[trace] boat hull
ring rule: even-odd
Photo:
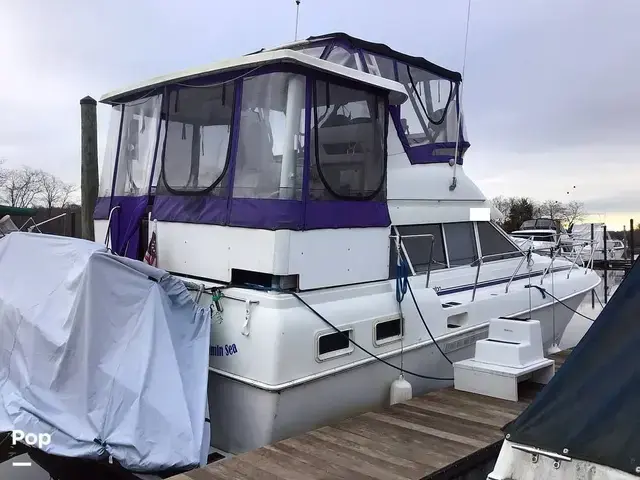
[[[209,398],[212,434],[211,445],[216,448],[234,454],[245,452],[363,412],[388,405],[390,384],[400,375],[398,371],[378,361],[368,363],[276,390],[270,390],[249,381],[235,379],[211,370],[209,376]],[[405,370],[431,377],[451,378],[454,370],[432,342],[411,350],[384,359],[397,366],[403,363]],[[532,311],[531,317],[540,321],[545,351],[559,342],[574,313],[564,306],[556,303],[547,305]],[[488,318],[487,322],[465,329],[437,342],[452,362],[470,358],[474,355],[475,341],[488,337]],[[405,378],[412,384],[414,396],[452,385],[452,380],[445,381],[421,378],[406,373]],[[582,292],[566,299],[564,303],[573,310],[577,309],[587,292]]]

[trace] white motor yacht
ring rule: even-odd
[[[229,454],[247,451],[388,403],[391,383],[403,372],[416,395],[452,384],[452,362],[472,357],[476,340],[486,338],[490,319],[500,316],[539,319],[546,349],[557,343],[584,296],[601,281],[595,273],[561,257],[553,259],[523,250],[493,221],[498,214],[464,169],[464,155],[468,148],[460,100],[461,74],[396,50],[338,32],[151,80],[107,94],[100,100],[113,108],[95,217],[96,239],[107,238],[113,253],[142,260],[148,248],[157,265],[193,286],[195,299],[213,311],[208,392],[212,446]]]

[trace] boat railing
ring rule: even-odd
[[[475,279],[472,294],[472,302],[475,300],[476,292],[480,274],[481,268],[485,261],[495,259],[503,259],[507,256],[511,255],[515,253],[523,253],[522,258],[518,265],[514,271],[507,286],[507,293],[511,282],[520,268],[524,260],[530,257],[530,253],[522,251],[524,252],[509,252],[494,254],[483,255],[471,263],[470,266],[477,266]]]
[[[109,214],[108,218],[108,222],[106,231],[104,244],[107,249],[109,248],[108,242],[109,240],[110,232],[112,217],[115,211],[116,210],[120,208],[120,206],[118,205],[111,208]]]
[[[582,253],[584,249],[587,245],[591,245],[589,259],[585,268],[585,275],[588,270],[593,269],[593,263],[595,250],[595,240],[593,241],[585,241],[580,247],[578,253],[574,255],[574,258],[568,273],[567,274],[567,279],[570,278],[571,273],[578,259],[582,257]]]
[[[23,224],[19,229],[21,231],[25,231],[25,226],[27,232],[33,232],[36,228],[38,233],[43,233],[39,227],[50,222],[66,216],[70,212],[65,212],[63,213],[38,223],[37,224],[33,217],[29,217]],[[27,227],[28,223],[32,223],[33,224]]]
[[[540,281],[540,285],[542,285],[548,273],[553,269],[554,263],[559,254],[564,258],[571,262],[567,276],[568,280],[574,268],[578,266],[577,262],[581,259],[585,275],[591,270],[593,269],[594,249],[591,247],[591,252],[586,264],[582,258],[582,252],[587,245],[593,245],[594,241],[585,241],[580,247],[577,252],[573,251],[568,255],[562,251],[562,249],[558,247],[551,249],[551,261],[547,267],[543,270],[543,274]],[[574,250],[578,245],[573,245]],[[541,250],[547,250],[546,248]]]
[[[429,259],[427,266],[427,275],[425,288],[429,288],[431,265],[433,261],[433,249],[435,238],[433,234],[417,234],[401,235],[394,226],[395,234],[390,234],[390,238],[395,239],[396,247],[396,259],[400,259],[400,253],[402,253],[407,261],[412,276],[416,275],[415,269],[412,264],[403,241],[406,238],[430,238],[431,240]]]

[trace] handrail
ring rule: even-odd
[[[32,232],[34,228],[38,228],[41,234],[42,233],[39,227],[47,223],[65,216],[69,213],[67,212],[61,214],[54,217],[48,219],[42,222],[36,224],[35,221],[33,226],[28,227],[28,232]]]
[[[544,280],[553,267],[553,264],[558,254],[562,250],[558,247],[555,247],[550,250],[552,250],[551,261],[547,267],[543,270],[543,273],[541,278],[540,285],[542,285]]]
[[[484,255],[473,261],[470,265],[471,266],[475,266],[476,262],[482,261],[483,262],[488,259],[496,257],[503,257],[507,255],[518,254],[524,254],[526,257],[526,252],[522,251],[518,252],[514,251],[510,252],[506,252],[494,254],[490,254]]]
[[[108,221],[107,228],[105,236],[105,247],[109,248],[108,247],[108,242],[111,224],[112,216],[115,210],[119,209],[121,205],[118,205],[111,208],[108,218]]]
[[[509,288],[515,276],[520,269],[525,259],[529,258],[531,254],[530,250],[525,257],[524,255],[516,268],[513,273],[506,286],[505,290],[505,294],[509,292]]]
[[[509,291],[509,285],[511,285],[511,282],[520,268],[520,267],[526,258],[529,258],[530,253],[520,250],[520,251],[497,253],[493,253],[489,255],[484,255],[473,261],[470,266],[473,267],[476,262],[478,262],[478,268],[476,271],[476,279],[473,285],[473,291],[471,294],[471,302],[475,301],[476,297],[476,290],[478,287],[478,280],[480,277],[480,269],[486,260],[493,258],[503,257],[506,255],[510,255],[515,253],[522,254],[522,259],[518,265],[519,266],[515,269],[507,286],[507,291]],[[531,250],[531,247],[528,249]]]
[[[435,239],[434,234],[421,234],[401,235],[398,231],[394,225],[394,230],[396,231],[396,235],[391,235],[388,237],[396,239],[396,247],[398,250],[398,243],[408,263],[411,270],[413,276],[417,275],[410,259],[407,251],[405,246],[403,242],[403,238],[416,238],[427,237],[431,238],[431,245],[428,265],[427,270],[427,276],[425,289],[429,287],[430,275],[431,266],[433,258],[433,250]]]
[[[482,266],[483,262],[483,257],[482,257],[478,259],[479,261],[477,270],[473,289],[472,294],[472,303],[475,299],[476,292],[480,271],[480,267]]]
[[[585,244],[587,243],[583,244],[577,254],[574,258],[572,262],[568,273],[567,274],[567,279],[569,279],[574,266],[576,263],[577,259],[581,257],[582,252],[587,244]],[[593,249],[594,248],[590,249],[593,250]]]

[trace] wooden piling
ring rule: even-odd
[[[97,101],[88,95],[80,100],[81,114],[81,221],[82,229],[81,234],[83,239],[94,241],[95,239],[93,219],[93,214],[98,194],[99,177],[98,172],[97,131]]]
[[[594,242],[594,225],[592,222],[590,226],[591,238],[591,257],[593,258],[595,252],[595,248],[596,246]],[[591,297],[592,309],[596,308],[595,307],[595,289],[591,289]]]
[[[634,230],[634,220],[630,218],[630,242],[629,240],[631,255],[631,262],[633,263],[635,259],[635,251]]]

